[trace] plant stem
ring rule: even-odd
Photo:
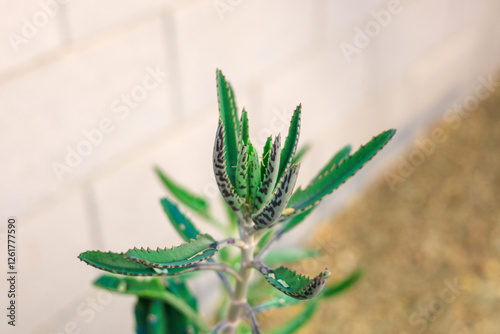
[[[245,243],[245,245],[241,250],[241,266],[240,271],[241,281],[237,281],[236,285],[227,316],[228,326],[224,329],[223,334],[233,334],[235,331],[241,316],[242,309],[247,302],[247,292],[253,269],[251,265],[253,260],[254,242],[254,236],[248,233],[248,229],[243,226],[241,235],[242,239]]]

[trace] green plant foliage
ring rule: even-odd
[[[126,252],[126,257],[141,264],[152,267],[159,268],[176,268],[189,266],[207,259],[213,256],[217,251],[217,243],[209,234],[200,234],[197,238],[190,241],[179,246],[168,249],[167,248],[154,250],[141,248],[142,249],[135,248]]]
[[[162,198],[161,201],[162,206],[170,221],[172,225],[183,239],[188,242],[192,239],[196,239],[200,233],[191,221],[180,211],[178,207],[166,198]]]
[[[209,205],[207,201],[201,197],[192,193],[184,188],[180,186],[176,183],[163,171],[156,166],[155,171],[165,187],[169,190],[175,198],[195,212],[203,216],[209,216]]]
[[[325,196],[329,194],[352,176],[367,162],[394,136],[396,130],[388,130],[373,138],[370,142],[363,146],[354,154],[346,158],[338,165],[329,172],[324,174],[304,190],[298,189],[293,195],[289,203],[289,207],[298,210],[304,210],[316,204]]]
[[[317,295],[321,291],[330,275],[330,273],[327,269],[312,279],[306,276],[298,274],[295,272],[283,266],[262,273],[270,284],[288,296],[302,300],[311,298]]]
[[[349,144],[342,148],[323,166],[305,188],[295,188],[301,161],[311,147],[307,145],[297,150],[301,124],[301,104],[297,106],[292,115],[286,139],[282,144],[281,134],[269,135],[261,152],[252,143],[249,126],[249,114],[243,109],[239,117],[233,90],[221,71],[217,69],[216,77],[219,114],[212,159],[214,175],[226,212],[226,222],[221,222],[212,216],[208,200],[180,185],[159,168],[155,168],[155,172],[169,193],[169,197],[162,198],[160,203],[173,228],[185,242],[178,246],[153,250],[149,248],[134,248],[124,252],[85,251],[79,255],[79,259],[98,269],[123,276],[103,275],[94,282],[95,286],[117,293],[134,296],[137,300],[134,309],[137,334],[193,334],[202,333],[225,334],[262,333],[256,315],[274,309],[300,304],[303,311],[283,326],[265,331],[274,334],[293,334],[309,321],[320,304],[348,289],[360,279],[361,271],[355,271],[345,279],[326,285],[330,273],[326,270],[311,278],[284,267],[283,263],[293,263],[318,256],[317,250],[298,247],[273,250],[272,246],[286,233],[305,221],[323,198],[331,193],[358,171],[393,137],[395,130],[384,131],[352,154]],[[186,283],[196,273],[208,270],[215,271],[224,290],[214,309],[216,322],[209,327],[198,313],[198,301]],[[225,238],[216,240],[211,235],[202,233],[189,217],[183,209],[188,209],[200,219],[212,224],[225,234]],[[254,269],[264,276],[250,282]],[[204,289],[212,289],[207,280]]]

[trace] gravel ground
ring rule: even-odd
[[[322,225],[308,242],[312,246],[320,245],[325,255],[317,261],[303,263],[295,269],[314,275],[326,266],[333,273],[330,281],[343,277],[356,268],[364,268],[365,275],[359,283],[343,295],[324,303],[311,322],[301,333],[387,333],[402,334],[425,333],[481,334],[500,333],[500,177],[498,170],[500,164],[500,93],[496,92],[475,111],[449,114],[447,119],[443,118],[414,142],[428,142],[425,148],[414,146],[401,155],[409,163],[404,165],[399,158],[383,177],[360,197],[352,200],[344,211],[327,224]],[[286,317],[298,310],[292,310]]]

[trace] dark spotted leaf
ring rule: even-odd
[[[293,271],[283,266],[262,273],[270,284],[288,296],[302,300],[309,299],[317,295],[323,288],[327,280],[330,276],[330,272],[326,269],[318,275],[312,279],[306,276],[299,274],[297,274]]]
[[[258,190],[257,194],[254,201],[252,203],[252,210],[253,214],[258,214],[264,207],[269,201],[274,191],[277,180],[279,168],[279,159],[281,151],[280,144],[281,146],[281,140],[279,134],[267,155],[265,174],[262,183]]]
[[[214,145],[213,158],[213,166],[216,182],[223,198],[233,211],[238,214],[242,206],[244,199],[240,198],[235,192],[232,184],[228,177],[225,166],[226,167],[224,130],[224,126],[221,120],[219,118],[219,122]]]
[[[267,139],[265,144],[264,146],[261,163],[261,179],[263,180],[267,170],[270,157],[270,155],[272,144],[272,135],[270,135]]]
[[[324,174],[304,190],[300,188],[295,192],[288,203],[288,207],[299,211],[307,209],[317,204],[322,198],[330,193],[337,188],[353,175],[367,162],[393,137],[395,130],[388,130],[375,137],[369,142],[365,146],[361,146],[354,154],[344,159],[328,173]]]
[[[142,249],[135,248],[128,251],[125,254],[127,258],[144,265],[156,268],[176,268],[189,266],[207,259],[213,256],[217,251],[217,243],[209,234],[200,234],[197,238],[179,246],[168,249],[167,248],[154,250],[141,248]]]
[[[232,90],[228,84],[224,76],[218,68],[216,72],[217,82],[217,87],[219,110],[219,115],[225,129],[224,133],[226,146],[225,155],[226,166],[225,167],[228,177],[232,184],[235,185],[235,179],[237,159],[238,138],[239,127],[236,106]]]
[[[255,229],[261,229],[265,227],[271,227],[279,217],[285,208],[291,195],[298,175],[299,165],[293,165],[282,178],[273,193],[271,200],[266,204],[261,212],[255,215],[252,215],[252,219],[255,224]]]

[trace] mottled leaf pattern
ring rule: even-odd
[[[258,214],[264,207],[271,197],[275,188],[276,180],[277,182],[279,160],[281,149],[280,147],[281,143],[281,139],[279,135],[276,138],[268,155],[267,168],[261,185],[255,198],[255,201],[252,202],[252,210],[253,214]]]
[[[279,217],[285,208],[291,195],[298,175],[299,165],[293,165],[282,178],[274,191],[271,199],[265,206],[262,211],[256,215],[252,216],[256,229],[260,229],[266,227],[271,227],[273,224]]]
[[[233,94],[224,76],[220,70],[216,70],[217,78],[217,86],[219,109],[219,115],[225,128],[225,133],[224,131],[226,150],[225,149],[226,170],[229,179],[234,186],[235,180],[237,159],[238,135],[239,130],[237,112]]]
[[[286,139],[285,144],[281,152],[280,160],[279,164],[278,181],[279,182],[287,169],[291,166],[297,148],[300,131],[300,123],[301,105],[299,105],[294,112],[291,120],[288,134]]]
[[[233,187],[229,179],[225,169],[226,163],[225,157],[224,132],[224,126],[219,118],[219,122],[214,145],[213,160],[213,166],[216,182],[223,198],[234,212],[239,211],[242,205],[242,199],[235,194]]]
[[[364,146],[362,146],[352,155],[344,159],[329,172],[323,175],[310,185],[304,191],[300,188],[294,193],[289,202],[289,207],[298,210],[303,210],[315,205],[325,196],[329,194],[357,172],[368,161],[393,137],[395,130],[388,130],[375,137],[368,143]]]
[[[128,251],[127,250],[126,257],[144,265],[157,268],[172,268],[188,266],[207,259],[213,256],[217,251],[217,243],[209,234],[200,234],[196,239],[176,247],[153,250],[141,248],[142,249],[135,248]]]
[[[302,300],[309,299],[317,295],[323,288],[327,280],[330,276],[330,272],[326,269],[318,275],[312,279],[306,276],[299,274],[283,266],[263,273],[264,276],[270,284],[285,294],[291,297]]]

